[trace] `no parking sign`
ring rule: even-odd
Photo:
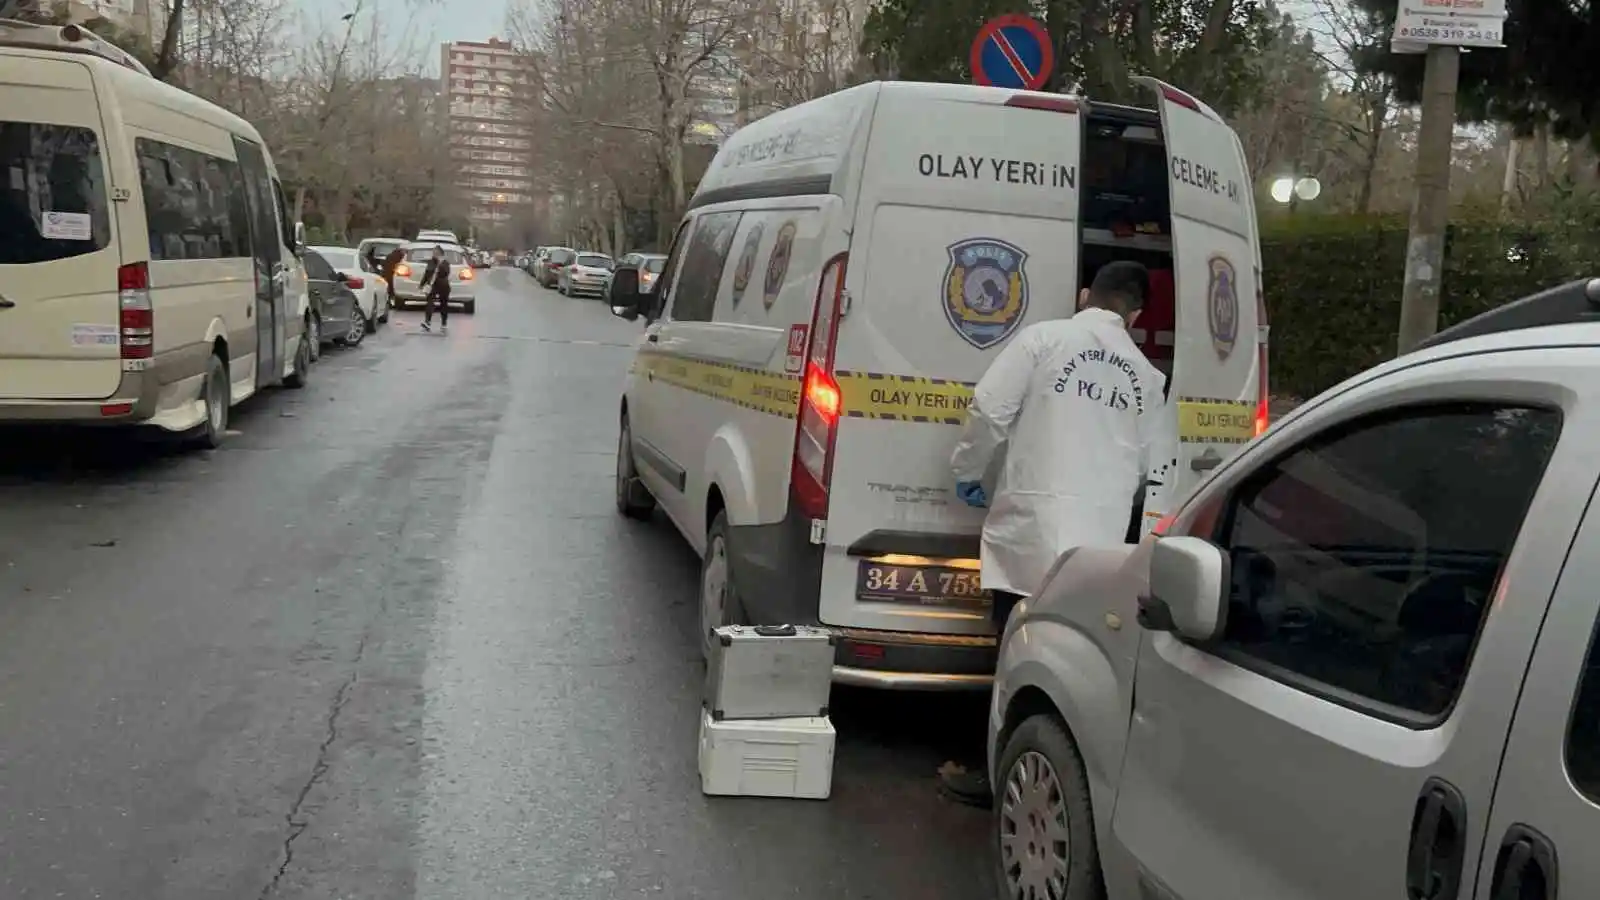
[[[971,49],[969,63],[976,84],[1016,89],[1039,90],[1048,80],[1055,62],[1053,47],[1046,28],[1033,18],[1020,14],[1008,14],[991,19],[980,28]]]

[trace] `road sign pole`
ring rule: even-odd
[[[1417,149],[1398,338],[1398,353],[1404,354],[1437,331],[1445,240],[1449,216],[1452,155],[1461,48],[1455,46],[1435,45],[1427,49],[1421,103],[1421,118]]]

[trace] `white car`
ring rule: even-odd
[[[420,286],[428,264],[436,247],[442,247],[445,258],[450,266],[450,305],[470,314],[475,312],[476,273],[470,265],[466,250],[458,245],[437,242],[413,243],[405,245],[406,258],[395,269],[394,292],[398,306],[424,305],[427,292]]]
[[[559,275],[558,291],[567,296],[580,296],[603,297],[609,284],[611,273],[616,263],[606,254],[589,251],[580,251],[570,265],[566,266]]]
[[[1359,374],[1307,402],[1220,466],[1139,546],[1082,549],[1064,555],[1041,592],[1018,607],[1006,627],[989,722],[989,768],[999,801],[994,823],[1000,896],[1089,897],[1090,891],[1048,885],[1103,885],[1102,898],[1297,898],[1588,898],[1600,896],[1600,688],[1600,509],[1593,502],[1600,475],[1594,448],[1600,437],[1600,279],[1565,285],[1461,323],[1396,359]]]
[[[373,332],[381,324],[389,320],[389,306],[387,286],[380,274],[372,271],[357,249],[332,246],[314,246],[307,248],[315,251],[337,272],[347,276],[344,283],[356,296],[369,333]]]
[[[617,503],[622,514],[639,517],[658,507],[702,556],[701,636],[722,625],[821,624],[837,633],[836,682],[896,689],[987,689],[997,658],[996,632],[978,570],[983,513],[956,499],[950,462],[973,387],[1018,328],[1074,314],[1077,292],[1110,260],[1138,259],[1150,269],[1150,295],[1131,337],[1169,378],[1170,392],[1139,382],[1116,355],[1087,357],[1063,373],[1059,390],[1097,398],[1127,397],[1158,410],[1163,450],[1137,512],[1152,525],[1173,500],[1252,437],[1265,412],[1267,333],[1256,287],[1260,261],[1249,171],[1240,143],[1223,118],[1173,86],[1147,81],[1156,109],[1087,105],[1073,97],[958,84],[871,83],[788,108],[745,127],[727,141],[699,185],[653,289],[640,293],[637,267],[618,267],[608,293],[613,313],[647,323],[618,408]],[[1100,157],[1126,164],[1088,169],[1083,161]],[[794,134],[821,136],[795,149]]]

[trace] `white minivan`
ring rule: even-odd
[[[311,359],[304,278],[272,159],[254,127],[225,110],[154,78],[123,54],[74,26],[48,27],[0,20],[0,248],[0,422],[83,422],[148,425],[218,444],[227,429],[229,408],[268,384],[302,385]]]
[[[1147,79],[1159,109],[1142,110],[1047,94],[953,84],[870,83],[776,113],[737,132],[719,152],[700,184],[653,289],[639,294],[637,274],[619,267],[610,297],[615,314],[648,322],[620,406],[616,503],[629,516],[661,508],[703,557],[701,632],[726,623],[817,623],[837,633],[836,682],[894,688],[983,688],[995,670],[996,638],[977,574],[982,512],[955,499],[949,461],[974,384],[1019,327],[1073,314],[1077,289],[1109,260],[1138,259],[1152,271],[1152,297],[1133,337],[1169,378],[1174,443],[1141,507],[1149,521],[1265,425],[1266,323],[1259,296],[1259,250],[1250,179],[1238,138],[1213,110],[1170,85]]]

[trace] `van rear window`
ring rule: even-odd
[[[1168,234],[1170,229],[1170,205],[1168,197],[1167,155],[1163,146],[1154,142],[1123,139],[1119,126],[1091,122],[1085,141],[1083,157],[1082,226],[1086,229],[1117,230],[1123,228],[1146,234]]]
[[[97,135],[89,128],[39,123],[0,121],[0,264],[30,264],[70,258],[104,249],[110,240],[109,210],[104,170]]]

